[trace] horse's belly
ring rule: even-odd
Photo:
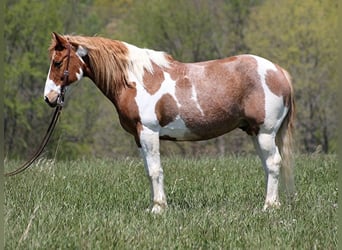
[[[173,140],[198,140],[200,139],[198,135],[194,134],[186,125],[184,121],[178,116],[175,120],[164,126],[160,128],[159,134],[162,139]]]
[[[238,124],[232,123],[228,123],[224,124],[224,123],[217,124],[208,122],[204,123],[200,122],[201,121],[194,122],[190,125],[185,123],[183,119],[178,116],[175,120],[164,126],[160,128],[159,133],[161,139],[182,141],[183,140],[190,140],[194,141],[199,140],[205,140],[220,136],[236,128]]]

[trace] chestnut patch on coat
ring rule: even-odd
[[[158,101],[156,104],[155,111],[158,120],[161,127],[162,126],[163,127],[175,120],[175,119],[179,112],[177,104],[173,97],[169,94],[164,94]]]
[[[143,82],[147,92],[152,95],[158,91],[160,89],[161,85],[165,79],[164,76],[162,69],[154,63],[152,62],[153,71],[152,73],[150,72],[145,69],[144,71]]]
[[[277,71],[269,70],[267,72],[265,79],[267,85],[271,92],[280,97],[281,95],[284,99],[284,102],[285,106],[289,106],[290,99],[291,95],[291,89],[290,84],[287,80],[283,72],[280,67],[277,64],[276,66],[278,70]]]
[[[138,126],[141,122],[138,106],[136,102],[135,101],[135,97],[137,93],[137,92],[136,88],[132,87],[133,88],[123,88],[118,97],[117,104],[114,99],[112,100],[115,105],[117,109],[121,126],[128,132],[134,136],[137,140],[139,134],[138,131]],[[133,82],[129,84],[135,85],[135,83]]]
[[[249,134],[257,134],[259,130],[259,126],[263,123],[265,116],[265,98],[264,93],[257,70],[257,63],[251,56],[238,56],[230,58],[205,62],[181,65],[177,64],[171,68],[170,73],[172,79],[176,80],[176,97],[181,105],[180,110],[180,115],[188,128],[202,139],[209,139],[221,135],[239,127]],[[193,97],[193,90],[196,91],[197,105]],[[198,104],[202,111],[198,110]]]
[[[238,59],[238,56],[233,56],[223,59],[225,62],[230,62],[234,61]]]

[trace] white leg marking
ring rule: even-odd
[[[159,134],[145,127],[144,127],[140,134],[141,151],[144,158],[145,168],[151,183],[151,190],[153,206],[151,212],[154,213],[159,213],[163,211],[167,206],[166,198],[164,190],[163,175],[163,170],[160,163],[159,142]]]
[[[255,142],[256,148],[263,163],[266,175],[267,188],[264,209],[271,207],[279,207],[280,205],[278,192],[279,180],[281,157],[277,146],[276,145],[275,140],[276,134],[284,119],[288,111],[288,108],[284,106],[284,101],[282,96],[275,95],[269,88],[266,83],[266,76],[268,71],[276,71],[278,70],[273,63],[261,57],[253,56],[256,60],[258,65],[258,72],[265,95],[265,119]]]
[[[264,210],[270,207],[279,207],[280,205],[278,192],[279,182],[279,178],[281,158],[278,148],[275,143],[275,138],[273,134],[261,133],[257,137],[257,141],[255,141],[255,144],[257,151],[259,154],[264,166],[266,178],[266,197],[265,201]]]
[[[265,159],[264,158],[262,151],[259,144],[257,136],[252,136],[252,140],[256,151],[258,155],[261,160],[264,170],[266,171],[267,168]],[[266,177],[267,179],[267,175],[265,175]]]

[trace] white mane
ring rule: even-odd
[[[128,50],[128,76],[132,81],[136,81],[142,84],[142,80],[144,73],[144,69],[153,74],[153,69],[152,62],[161,67],[169,67],[169,61],[165,52],[157,51],[144,48],[139,48],[133,45],[123,42],[127,46]]]

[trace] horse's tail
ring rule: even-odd
[[[292,153],[293,145],[293,138],[294,126],[295,110],[294,93],[292,84],[291,77],[287,71],[283,70],[283,72],[290,86],[291,90],[289,101],[288,112],[281,125],[277,133],[276,140],[277,138],[277,145],[279,149],[282,159],[281,168],[281,181],[289,195],[294,193],[294,175],[293,170],[294,166],[293,151]]]

